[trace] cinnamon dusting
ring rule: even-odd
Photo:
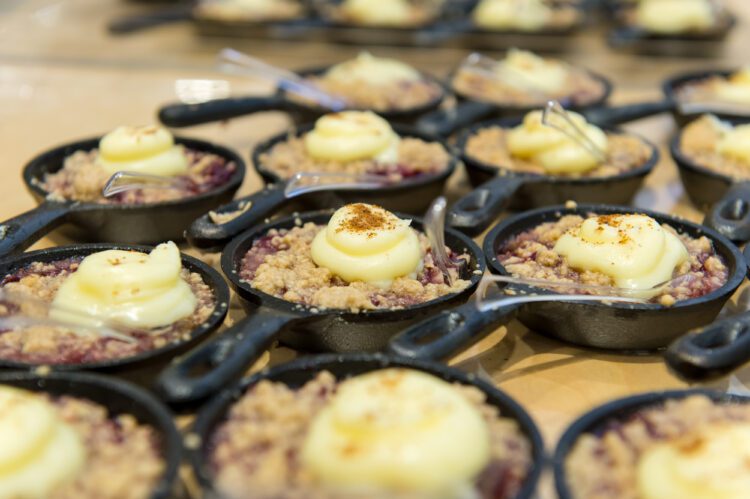
[[[366,232],[368,238],[375,237],[377,230],[393,230],[396,226],[393,220],[394,217],[389,217],[387,212],[381,207],[374,205],[369,205],[362,203],[356,203],[349,206],[350,216],[346,218],[336,230],[336,232],[347,231],[357,233],[361,233]]]

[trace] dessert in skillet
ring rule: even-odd
[[[356,58],[334,65],[321,75],[305,77],[314,85],[329,93],[345,100],[351,108],[370,109],[379,112],[410,110],[433,103],[443,95],[443,89],[439,84],[424,77],[419,71],[407,64],[391,58],[375,57],[366,52],[362,52]]]
[[[149,254],[133,251],[111,250],[94,253],[84,258],[77,257],[48,263],[35,262],[3,278],[0,284],[4,291],[25,299],[19,310],[22,314],[41,319],[49,316],[56,324],[37,323],[0,331],[0,360],[40,364],[82,364],[120,359],[189,339],[194,329],[208,318],[216,306],[213,292],[200,276],[183,268],[179,251],[175,244],[170,242],[158,246]],[[116,325],[123,334],[114,337],[102,333],[94,327],[102,323],[109,326]],[[0,313],[6,315],[18,312],[17,299],[10,303],[0,303]]]
[[[233,21],[279,21],[300,18],[305,12],[305,8],[300,0],[201,0],[196,7],[196,16],[204,18]]]
[[[723,8],[716,8],[716,2],[709,0],[641,0],[623,5],[619,13],[623,22],[628,25],[635,26],[651,33],[662,35],[672,35],[696,33],[703,33],[714,30],[721,22],[726,22],[725,19],[728,14]]]
[[[491,126],[480,128],[469,137],[465,146],[465,154],[475,160],[505,171],[571,177],[605,177],[618,175],[643,166],[654,154],[648,144],[634,135],[608,132],[586,122],[585,118],[577,113],[566,112],[579,130],[602,151],[604,157],[599,157],[561,131],[542,122],[542,111],[534,111],[525,116],[522,123],[514,128],[504,128],[500,126]],[[552,123],[573,133],[573,127],[558,115],[550,115]]]
[[[672,305],[679,301],[702,296],[720,288],[728,279],[728,270],[724,261],[715,251],[711,241],[705,236],[694,238],[686,234],[680,234],[667,224],[660,224],[649,216],[638,214],[620,214],[602,215],[590,214],[585,218],[578,215],[565,215],[555,222],[547,222],[519,234],[503,244],[498,251],[498,261],[514,276],[548,280],[552,282],[571,282],[630,289],[642,297],[666,306]],[[663,288],[649,290],[676,277],[680,278]]]
[[[675,89],[676,98],[683,102],[714,102],[728,104],[750,105],[750,66],[727,75],[713,75],[687,82]]]
[[[565,102],[567,106],[585,106],[601,100],[607,89],[603,83],[581,68],[577,68],[557,59],[541,57],[531,52],[512,48],[489,74],[475,71],[470,68],[459,68],[452,80],[452,86],[461,96],[505,106],[541,106],[551,99]]]
[[[156,203],[181,199],[210,191],[227,183],[235,171],[236,165],[217,155],[189,149],[182,145],[175,144],[173,135],[165,128],[158,126],[124,126],[116,129],[103,137],[99,143],[99,147],[90,151],[77,151],[66,158],[62,169],[46,175],[40,186],[48,193],[48,199],[56,201],[79,201],[101,203],[134,204]],[[102,190],[108,179],[119,170],[180,179],[177,188],[146,188],[127,191],[108,198],[102,196]]]
[[[387,121],[369,111],[347,111],[328,114],[318,119],[313,129],[300,136],[290,135],[288,139],[277,143],[267,152],[260,156],[260,167],[286,180],[298,172],[362,173],[382,175],[392,182],[423,175],[438,174],[446,170],[450,163],[450,155],[440,143],[426,141],[416,138],[398,136]]]
[[[525,31],[529,32],[564,29],[573,26],[581,19],[581,11],[575,2],[551,2],[543,0],[480,0],[471,15],[474,23],[478,28],[490,30]]]
[[[326,5],[324,11],[327,17],[337,22],[356,25],[374,27],[387,27],[406,28],[422,26],[435,21],[440,15],[445,0],[344,0],[340,2],[332,2]]]
[[[145,499],[151,496],[154,487],[166,466],[157,446],[158,436],[153,428],[138,423],[134,417],[126,414],[110,417],[105,407],[90,401],[69,396],[56,397],[0,385],[0,497],[17,499],[36,498],[77,499]]]
[[[710,115],[705,115],[688,124],[683,130],[680,137],[679,152],[697,165],[719,174],[738,180],[745,180],[750,179],[750,125],[745,124],[734,126],[730,123],[721,121]]]
[[[448,383],[430,374],[410,369],[389,368],[338,381],[331,373],[323,372],[296,391],[284,384],[265,380],[253,386],[230,408],[227,418],[211,437],[210,456],[217,488],[228,497],[339,499],[349,498],[448,499],[470,498],[499,499],[516,497],[531,465],[531,447],[516,422],[500,414],[497,408],[487,403],[484,393],[474,387]]]
[[[468,264],[468,256],[456,254],[455,249],[446,248],[453,264],[449,270],[453,281],[450,286],[434,263],[428,238],[411,228],[409,220],[403,220],[379,206],[357,203],[344,206],[335,212],[326,226],[309,223],[287,230],[272,229],[264,236],[257,239],[242,260],[239,270],[241,278],[259,291],[293,302],[316,308],[347,309],[354,312],[378,309],[398,309],[426,302],[448,294],[459,292],[468,286],[469,282],[459,278],[460,264]]]
[[[601,432],[581,435],[575,444],[565,463],[568,485],[574,498],[627,499],[736,499],[745,498],[750,488],[750,403],[716,403],[704,395],[694,395],[682,400],[669,400],[664,404],[642,409],[623,421],[614,420],[608,423]]]

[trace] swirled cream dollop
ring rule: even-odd
[[[743,104],[750,104],[750,67],[746,67],[730,75],[726,80],[717,82],[714,87],[714,91],[717,97],[726,101]]]
[[[429,374],[408,369],[386,369],[358,376],[342,382],[328,405],[315,416],[302,449],[302,462],[321,482],[335,489],[381,492],[404,491],[439,494],[435,497],[457,497],[456,490],[468,490],[472,481],[487,464],[490,458],[489,431],[479,411],[449,384]]]
[[[52,303],[50,316],[72,323],[86,325],[102,320],[136,328],[154,328],[169,325],[192,314],[198,302],[189,285],[180,275],[182,268],[180,252],[174,243],[168,242],[159,245],[148,254],[135,251],[109,250],[95,253],[84,258],[76,271],[65,280],[58,290]]]
[[[355,58],[335,65],[326,72],[326,79],[344,83],[352,83],[361,82],[371,85],[387,85],[404,81],[408,82],[420,80],[421,76],[419,72],[409,65],[392,58],[375,57],[367,52],[362,52]]]
[[[113,174],[119,171],[128,171],[163,176],[174,176],[186,173],[188,169],[188,161],[183,146],[174,144],[174,136],[163,126],[149,126],[122,126],[104,136],[100,141],[97,163],[109,174]]]
[[[519,4],[518,0],[482,0],[472,12],[472,16],[475,24],[483,28],[492,29],[515,29],[525,31],[533,31],[538,30],[547,24],[551,16],[551,8],[541,0],[527,0]]]
[[[86,460],[86,452],[82,440],[75,430],[60,418],[56,409],[50,402],[31,392],[0,385],[0,497],[18,499],[35,499],[49,497],[61,486],[73,480],[83,468]]]
[[[536,90],[552,95],[559,92],[566,85],[570,71],[567,65],[560,61],[541,57],[531,52],[514,48],[509,50],[506,56],[496,67],[496,72],[502,82],[520,90]]]
[[[543,167],[546,171],[553,174],[562,173],[582,173],[593,169],[602,163],[600,158],[561,131],[548,125],[542,124],[542,111],[533,111],[525,116],[522,124],[509,131],[507,135],[507,143],[510,153],[515,157],[531,160]],[[586,122],[585,118],[579,114],[568,111],[567,113],[578,129],[603,151],[607,151],[608,143],[607,136],[603,130]],[[574,133],[571,125],[558,115],[550,115],[550,121],[556,125]]]
[[[716,150],[720,155],[745,163],[750,164],[750,124],[731,126],[730,124],[722,122],[720,129],[720,136],[716,146]]]
[[[638,5],[636,13],[637,23],[648,30],[657,33],[670,34],[699,29],[709,29],[715,22],[714,13],[709,0],[642,0]]]
[[[565,257],[570,267],[579,270],[597,271],[611,277],[617,287],[636,289],[647,289],[671,279],[676,268],[689,259],[686,247],[676,235],[664,228],[653,218],[639,214],[613,214],[587,218],[579,225],[571,229],[560,237],[553,248],[555,252]]]
[[[341,7],[346,14],[348,16],[356,22],[365,25],[397,26],[407,24],[412,20],[412,7],[409,0],[346,0]]]
[[[646,450],[639,460],[637,470],[637,482],[640,495],[643,499],[746,499],[750,490],[750,424],[725,422],[708,425],[679,439],[656,444]]]
[[[318,119],[313,130],[304,136],[305,147],[308,154],[315,159],[345,162],[350,161],[370,159],[385,163],[395,163],[398,159],[398,148],[400,139],[387,121],[374,113],[369,111],[347,111],[325,115]]]
[[[327,268],[336,275],[348,282],[359,281],[372,283],[386,287],[397,277],[414,276],[421,268],[423,255],[417,234],[410,226],[410,220],[403,220],[386,210],[378,206],[357,203],[344,206],[335,212],[326,227],[317,234],[312,243],[311,254],[313,261],[319,266]]]

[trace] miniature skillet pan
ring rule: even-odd
[[[508,204],[513,209],[526,209],[561,204],[569,200],[585,203],[629,204],[645,178],[659,161],[659,149],[647,140],[640,138],[651,150],[651,157],[641,166],[614,176],[573,178],[561,176],[521,173],[499,168],[479,161],[467,153],[466,148],[469,139],[482,129],[494,126],[508,128],[518,125],[522,118],[511,118],[503,120],[484,122],[472,127],[461,136],[457,146],[471,183],[479,186],[455,203],[448,212],[448,225],[471,235],[481,234],[497,217]],[[616,129],[604,127],[608,133],[627,133]]]
[[[478,311],[474,302],[468,302],[454,309],[442,312],[401,333],[390,342],[390,350],[407,357],[436,359],[448,356],[516,317],[531,330],[577,345],[614,350],[641,350],[665,347],[677,337],[695,327],[712,322],[726,302],[745,278],[747,266],[741,253],[730,241],[709,228],[660,213],[620,206],[602,205],[580,205],[576,208],[546,207],[512,216],[490,230],[485,238],[483,248],[491,273],[509,275],[497,258],[498,249],[513,237],[546,222],[555,221],[565,215],[642,213],[693,237],[706,236],[712,241],[716,251],[724,260],[728,268],[728,280],[721,288],[701,297],[679,301],[671,307],[649,304],[620,303],[544,302],[504,306],[485,312]],[[510,285],[506,289],[515,294],[555,294],[550,291],[528,286]]]
[[[195,218],[220,205],[229,201],[242,183],[245,173],[245,164],[241,157],[229,149],[205,141],[176,137],[175,142],[193,150],[214,154],[234,163],[236,167],[230,179],[224,184],[208,192],[167,202],[144,204],[110,204],[67,201],[54,201],[47,199],[48,194],[41,186],[46,174],[56,172],[63,167],[65,159],[76,151],[88,151],[98,148],[100,136],[63,145],[43,153],[30,161],[23,170],[23,179],[27,188],[39,204],[37,208],[0,223],[0,258],[20,252],[53,229],[65,223],[73,225],[67,235],[76,239],[135,244],[146,244],[183,239],[183,232]]]
[[[615,400],[600,406],[586,413],[570,425],[562,436],[556,448],[553,462],[556,491],[560,499],[575,499],[567,483],[565,468],[565,462],[572,450],[579,437],[586,433],[598,434],[612,427],[613,423],[626,421],[640,411],[652,407],[661,405],[670,400],[679,400],[694,395],[704,395],[718,403],[745,404],[750,403],[750,398],[706,389],[691,389],[687,390],[675,390],[645,393]]]
[[[216,121],[220,121],[264,111],[276,110],[288,112],[297,124],[313,122],[321,116],[330,112],[331,110],[313,103],[307,103],[289,94],[282,86],[278,86],[274,94],[267,96],[254,96],[219,99],[197,104],[174,103],[163,106],[158,113],[160,122],[169,127],[186,127]],[[435,78],[425,73],[421,73],[423,78],[436,84],[442,91],[435,99],[422,105],[407,109],[376,112],[387,120],[399,123],[412,123],[420,116],[439,107],[447,93],[442,83]],[[324,74],[332,66],[326,66],[298,71],[301,76],[318,76]]]
[[[284,132],[258,145],[252,153],[252,162],[257,172],[267,184],[265,188],[248,196],[236,199],[213,211],[220,214],[241,210],[239,215],[225,223],[215,223],[207,213],[196,219],[187,231],[187,238],[193,246],[203,249],[219,249],[240,232],[260,223],[280,210],[294,199],[287,196],[285,192],[287,181],[262,165],[261,157],[272,149],[276,144],[288,140],[292,135],[288,132]],[[424,213],[432,201],[443,193],[447,180],[455,171],[457,160],[452,154],[452,149],[446,143],[440,143],[451,156],[447,168],[439,173],[419,176],[372,190],[350,190],[324,191],[305,194],[301,199],[308,205],[318,208],[328,208],[352,202],[363,202],[377,204],[391,211],[398,211],[413,214]],[[392,125],[397,134],[403,137],[414,137],[430,142],[436,140],[432,137],[402,125]],[[315,126],[310,124],[296,128],[294,135],[300,136],[311,130]],[[249,209],[241,211],[249,203]]]
[[[178,343],[171,343],[163,347],[141,353],[134,356],[105,361],[77,364],[59,364],[50,366],[53,371],[91,371],[126,377],[138,382],[150,381],[150,376],[164,367],[169,359],[187,350],[214,331],[221,325],[228,311],[229,293],[228,287],[219,273],[208,265],[190,256],[181,254],[183,267],[200,275],[205,283],[213,290],[216,307],[209,319],[192,331],[188,340]],[[12,274],[34,262],[53,262],[79,256],[85,257],[96,252],[113,249],[147,252],[153,248],[146,246],[107,244],[86,244],[51,248],[24,253],[18,256],[0,262],[0,279]],[[0,359],[0,369],[27,370],[39,367],[35,364]]]
[[[223,251],[221,261],[222,269],[249,312],[249,316],[220,335],[216,340],[205,344],[176,360],[158,377],[157,388],[164,399],[171,403],[181,404],[193,402],[211,395],[239,376],[277,339],[296,349],[311,351],[376,351],[385,347],[392,336],[409,325],[467,300],[476,288],[485,268],[481,251],[471,239],[458,232],[448,229],[445,234],[446,245],[458,253],[470,254],[470,262],[461,271],[461,278],[470,281],[469,286],[461,292],[444,296],[428,302],[395,310],[378,310],[353,313],[345,310],[309,308],[259,291],[241,279],[237,271],[243,258],[254,242],[265,235],[271,229],[289,229],[308,222],[326,225],[333,211],[307,213],[282,219],[250,229],[236,238]],[[419,231],[423,231],[422,220],[412,217],[412,227]],[[192,375],[199,370],[201,375]]]
[[[532,467],[521,489],[514,499],[529,499],[533,496],[545,459],[542,437],[532,419],[517,402],[491,384],[474,376],[440,364],[378,354],[355,353],[342,355],[321,355],[304,357],[260,372],[223,390],[200,411],[192,428],[192,434],[198,435],[201,446],[187,450],[188,458],[200,485],[209,496],[217,493],[214,487],[213,474],[208,458],[212,436],[218,425],[224,421],[231,405],[249,389],[262,380],[280,382],[296,389],[314,378],[320,371],[330,371],[338,380],[385,368],[402,368],[419,370],[434,375],[448,382],[474,386],[485,394],[488,403],[498,408],[501,414],[516,421],[525,437],[530,441],[532,449]]]
[[[155,429],[159,436],[158,445],[165,463],[165,469],[151,494],[149,499],[166,499],[177,497],[179,486],[177,479],[182,456],[182,438],[174,423],[172,415],[166,407],[151,395],[131,384],[114,378],[84,373],[53,373],[42,375],[33,373],[12,371],[14,372],[0,372],[0,384],[31,391],[48,393],[54,396],[66,395],[91,401],[106,407],[111,415],[129,414],[136,418],[140,423],[148,425]]]

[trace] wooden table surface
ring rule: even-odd
[[[147,8],[143,5],[113,0],[3,0],[0,4],[0,199],[0,219],[7,219],[36,205],[21,183],[20,172],[25,162],[40,151],[67,141],[103,133],[119,125],[153,122],[158,105],[175,99],[175,80],[183,78],[226,79],[235,93],[269,92],[269,84],[224,75],[215,69],[215,53],[228,44],[289,68],[336,62],[354,56],[361,48],[313,43],[207,38],[198,37],[189,23],[176,24],[125,37],[111,37],[104,29],[109,18]],[[576,417],[593,406],[616,397],[645,391],[686,386],[667,372],[658,354],[620,354],[582,349],[535,334],[514,321],[507,329],[503,327],[452,361],[461,367],[491,377],[495,384],[516,398],[531,414],[543,430],[547,446],[552,449],[564,428]],[[603,44],[603,28],[595,26],[577,37],[565,57],[609,76],[616,84],[613,102],[621,103],[660,98],[659,82],[672,73],[703,67],[735,67],[749,63],[746,48],[750,43],[750,10],[744,0],[729,0],[741,21],[727,41],[720,58],[690,58],[637,57],[611,51]],[[686,199],[674,166],[664,146],[675,130],[671,118],[665,115],[641,121],[627,127],[661,145],[663,158],[635,200],[639,206],[674,213],[699,222],[703,216]],[[254,143],[286,128],[290,123],[281,113],[264,113],[228,122],[194,127],[184,133],[222,143],[239,150],[246,159]],[[463,49],[371,48],[375,54],[400,58],[436,75],[443,75],[467,53]],[[750,386],[750,369],[714,386],[743,389],[743,379]],[[276,363],[291,358],[295,353],[279,347],[262,361]],[[262,185],[255,173],[249,173],[241,192],[250,193]],[[467,189],[461,172],[451,182],[451,196]],[[67,242],[54,233],[33,246],[39,248]],[[548,476],[539,495],[553,498]],[[216,261],[216,255],[204,255],[209,261]]]

